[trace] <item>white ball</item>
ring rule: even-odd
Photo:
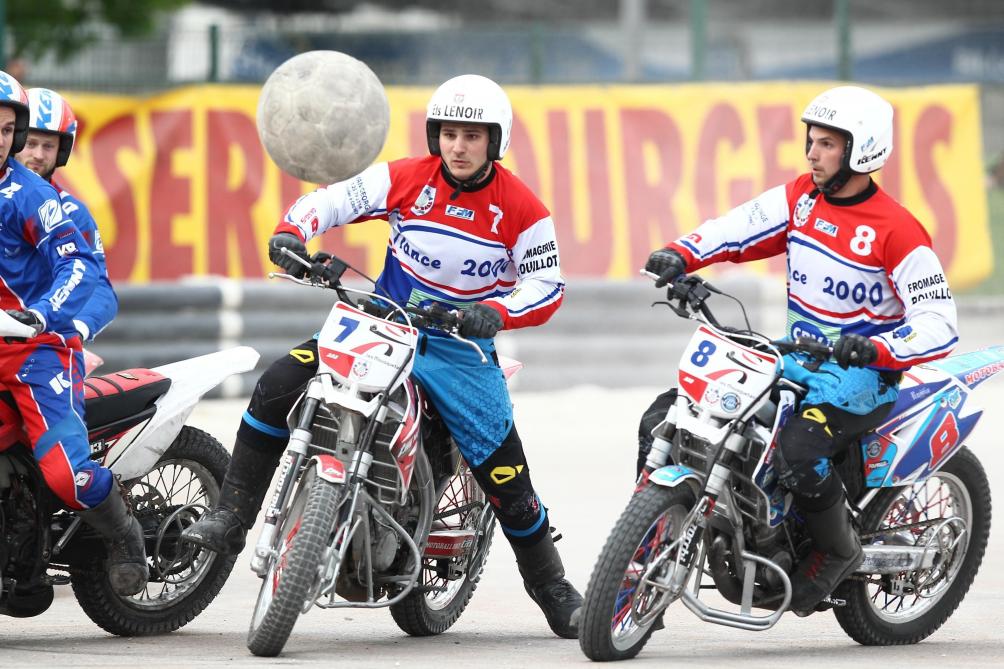
[[[382,84],[366,64],[346,54],[334,51],[312,51],[297,55],[284,62],[269,77],[262,88],[257,111],[257,125],[260,139],[273,161],[285,172],[301,180],[317,184],[331,184],[357,175],[372,163],[384,145],[389,125],[389,104]]]

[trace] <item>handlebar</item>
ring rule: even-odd
[[[711,324],[720,329],[729,331],[734,329],[719,323],[717,319],[706,304],[707,299],[713,294],[725,294],[697,275],[681,275],[674,280],[668,283],[666,289],[667,305],[680,317],[689,318],[694,314],[699,313]],[[642,274],[654,279],[659,279],[658,275],[642,270]]]
[[[444,308],[438,304],[433,304],[426,307],[420,307],[408,305],[401,308],[407,313],[412,325],[419,328],[441,330],[448,333],[455,333],[459,330],[462,319],[461,314]],[[393,319],[396,314],[401,321],[399,312],[395,308],[387,306],[373,300],[361,300],[358,307],[366,313],[380,318]]]
[[[803,336],[797,338],[793,341],[789,340],[778,340],[770,342],[783,354],[792,353],[804,353],[814,358],[819,361],[825,361],[829,359],[833,352],[833,348],[827,344],[812,338]]]
[[[421,329],[436,329],[465,344],[471,346],[486,364],[487,358],[477,344],[459,335],[460,325],[463,319],[463,313],[445,308],[435,303],[425,307],[391,305],[380,302],[382,296],[342,286],[341,279],[346,270],[350,268],[372,284],[377,283],[344,261],[326,252],[317,252],[307,260],[286,248],[282,248],[281,253],[294,259],[305,268],[304,278],[282,273],[269,273],[270,277],[282,278],[303,285],[335,290],[341,300],[379,318],[405,323],[402,312],[406,312],[411,325]],[[354,300],[349,297],[348,292],[361,293],[367,297]]]
[[[711,294],[723,295],[735,300],[742,307],[742,303],[734,297],[718,289],[708,282],[696,275],[682,274],[667,284],[666,301],[659,304],[667,304],[677,315],[688,319],[699,313],[710,324],[725,332],[740,334],[753,333],[746,317],[747,328],[745,331],[721,325],[706,303]],[[793,341],[786,339],[769,341],[781,354],[794,353],[803,353],[814,359],[817,364],[829,360],[833,353],[833,349],[829,344],[810,337],[798,337]],[[657,280],[658,275],[642,270],[641,274]],[[742,315],[746,316],[744,307]]]

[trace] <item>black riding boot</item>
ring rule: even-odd
[[[104,501],[93,508],[79,511],[80,518],[105,538],[108,552],[107,569],[110,584],[114,592],[121,596],[130,596],[138,593],[146,586],[149,576],[143,529],[126,504],[116,483]]]
[[[530,547],[513,545],[513,549],[526,591],[542,610],[549,625],[553,632],[560,637],[573,639],[578,637],[577,620],[573,621],[573,615],[582,605],[582,597],[570,582],[564,578],[565,573],[562,562],[550,534],[546,534],[538,543]]]
[[[797,566],[791,580],[792,598],[789,608],[797,612],[809,612],[859,567],[865,556],[858,536],[852,526],[849,514],[842,494],[839,501],[829,508],[819,511],[802,511],[806,526],[813,543],[812,551]]]
[[[183,540],[225,555],[237,555],[244,548],[246,534],[254,524],[281,454],[252,446],[238,439],[235,443],[232,459],[227,471],[221,491],[218,505],[182,533]]]

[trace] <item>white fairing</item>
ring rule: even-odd
[[[198,402],[206,393],[224,381],[230,375],[250,371],[256,366],[259,355],[252,347],[238,347],[169,364],[151,369],[171,379],[172,385],[168,392],[156,402],[157,410],[151,420],[142,427],[142,432],[135,440],[131,432],[110,449],[104,463],[116,474],[127,480],[146,474],[169,447],[182,428],[187,418]]]
[[[32,338],[36,334],[33,328],[18,321],[2,310],[0,310],[0,337],[15,337]]]
[[[329,371],[343,384],[368,392],[380,392],[396,378],[395,388],[407,378],[413,364],[412,352],[417,342],[418,333],[416,329],[393,323],[367,314],[343,302],[337,302],[333,307],[318,337],[319,363],[322,371]]]
[[[740,345],[717,333],[708,326],[702,325],[695,332],[681,358],[678,375],[680,392],[694,403],[717,418],[730,419],[753,412],[767,400],[766,390],[774,383],[777,358]]]

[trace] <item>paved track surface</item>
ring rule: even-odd
[[[522,588],[511,552],[499,533],[480,586],[465,614],[451,630],[438,637],[415,639],[400,633],[386,610],[313,610],[299,620],[283,655],[273,660],[252,657],[245,648],[246,630],[259,582],[249,570],[246,550],[220,596],[200,617],[178,632],[161,637],[128,639],[111,637],[91,623],[80,610],[68,588],[62,588],[49,612],[33,619],[0,618],[0,662],[3,666],[176,667],[225,665],[233,667],[340,664],[362,667],[430,666],[445,667],[514,667],[588,664],[575,642],[555,638]],[[801,619],[788,615],[770,631],[755,633],[701,623],[679,603],[669,609],[666,630],[657,633],[634,663],[638,666],[658,665],[783,667],[904,666],[1004,666],[1004,626],[1000,623],[1004,599],[1004,535],[999,520],[991,531],[990,546],[973,588],[949,623],[925,642],[910,647],[864,648],[848,639],[828,612]],[[514,393],[516,415],[538,489],[564,539],[559,544],[570,579],[582,590],[602,545],[631,493],[637,418],[658,389],[607,390],[581,386],[571,390],[543,393]],[[988,469],[995,500],[1004,500],[1004,379],[998,378],[983,385],[976,398],[989,410],[969,443]],[[229,445],[245,403],[238,401],[211,401],[200,406],[190,421]]]

